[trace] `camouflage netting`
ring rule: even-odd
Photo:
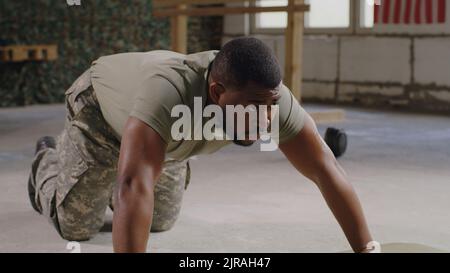
[[[0,106],[10,106],[59,102],[63,100],[64,90],[68,88],[77,76],[85,70],[93,60],[104,55],[130,51],[146,51],[156,49],[169,49],[170,39],[169,21],[165,19],[154,19],[151,15],[152,4],[150,0],[111,0],[105,1],[95,0],[85,1],[81,0],[81,6],[68,6],[65,0],[0,0],[0,40],[2,44],[57,44],[59,57],[55,62],[0,63]],[[222,29],[222,17],[206,17],[204,18],[190,18],[189,23],[189,52],[193,52],[219,48]]]

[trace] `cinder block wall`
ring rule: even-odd
[[[315,34],[306,34],[304,38],[303,65],[303,76],[302,97],[304,101],[329,102],[340,104],[349,104],[388,108],[393,107],[416,111],[426,111],[450,113],[450,21],[445,24],[435,25],[415,25],[409,26],[381,25],[369,30],[360,29],[350,34],[321,35]],[[264,40],[276,53],[283,68],[284,65],[284,37],[280,35],[260,35],[250,33],[250,16],[225,16],[224,36],[223,43],[234,37],[245,35],[252,35]],[[447,5],[447,14],[450,14],[450,5]]]
[[[450,36],[446,34],[425,36],[409,34],[400,35],[348,35],[320,37],[307,35],[304,42],[304,70],[303,99],[313,101],[322,101],[383,107],[399,107],[407,109],[441,112],[450,112]]]
[[[0,0],[0,44],[57,44],[59,57],[56,62],[0,63],[0,107],[44,103],[62,102],[64,92],[83,71],[88,68],[91,62],[100,56],[129,51],[146,51],[156,49],[169,49],[170,39],[170,33],[168,19],[154,19],[151,14],[152,6],[152,0],[119,1],[81,0],[81,6],[70,6],[63,0],[41,0],[37,1],[21,0]],[[190,18],[189,25],[189,36],[188,51],[193,52],[220,48],[222,29],[222,17],[197,18]]]

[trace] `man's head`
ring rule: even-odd
[[[218,105],[225,110],[226,105],[241,105],[245,106],[252,105],[258,106],[263,105],[269,106],[275,103],[279,96],[279,90],[281,82],[281,73],[279,64],[271,49],[258,39],[254,38],[237,38],[225,44],[216,57],[211,68],[209,82],[209,100],[213,103]],[[244,146],[248,146],[254,143],[254,140],[236,140],[235,138],[234,143]],[[248,131],[248,122],[246,119],[246,134]],[[237,132],[235,127],[235,137]]]

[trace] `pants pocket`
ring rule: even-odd
[[[65,93],[66,97],[66,106],[69,112],[69,118],[71,119],[79,113],[83,109],[86,104],[86,102],[82,100],[78,100],[79,95],[90,88],[92,85],[90,75],[90,69],[86,70],[72,85]]]
[[[60,171],[58,175],[56,190],[56,206],[60,206],[63,202],[65,198],[70,191],[80,179],[88,169],[88,165],[84,159],[80,154],[73,142],[70,138],[66,129],[63,133],[61,143],[61,149],[59,149],[59,155],[61,167]]]

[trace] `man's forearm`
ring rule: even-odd
[[[337,162],[334,162],[336,171],[326,173],[334,173],[334,175],[321,177],[317,183],[321,192],[344,232],[352,248],[356,252],[361,252],[367,247],[367,243],[372,240],[363,211],[361,204],[352,186],[348,181],[346,175],[340,167]]]
[[[114,207],[113,226],[113,244],[115,252],[145,252],[146,250],[152,221],[154,202],[154,194],[152,186],[144,187],[134,187],[137,185],[143,185],[140,183],[131,183],[121,183],[122,185],[116,195],[116,203]]]

